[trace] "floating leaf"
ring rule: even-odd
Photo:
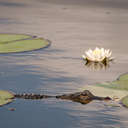
[[[120,80],[128,80],[128,74],[127,73],[122,75],[117,79]]]
[[[118,100],[121,100],[124,105],[128,107],[128,97],[126,97],[128,94],[128,74],[123,74],[125,75],[122,75],[116,80],[112,82],[108,82],[94,85],[89,85],[84,87],[84,90],[88,90],[94,94],[94,95],[99,96],[105,97],[108,96],[113,99],[114,99],[115,96]]]
[[[125,96],[125,97],[121,99],[121,103],[126,107],[128,107],[128,96]]]
[[[124,75],[124,78],[126,79],[122,79],[122,77],[120,80],[120,78],[115,81],[111,82],[102,83],[100,84],[96,84],[96,86],[98,86],[112,89],[123,90],[128,91],[128,79],[125,78],[128,77],[128,75]]]
[[[93,86],[94,85],[89,85],[85,87],[84,90],[88,90],[92,93],[97,96],[103,97],[107,97],[107,96],[113,99],[114,99],[114,97],[118,98],[118,100],[122,99],[124,96],[128,95],[128,91],[123,90],[119,90],[111,88],[101,87],[99,85],[99,87],[95,85]]]
[[[37,38],[32,36],[19,34],[0,34],[0,53],[9,53],[20,52],[29,51],[36,50],[42,48],[43,48],[49,45],[49,41],[42,38]]]
[[[0,91],[0,106],[2,106],[13,101],[14,95],[11,93],[7,91],[1,90]]]
[[[29,35],[19,34],[0,34],[0,43],[4,43],[13,41],[27,39],[31,39],[33,37]]]

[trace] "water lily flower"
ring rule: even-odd
[[[82,55],[82,58],[87,61],[96,62],[101,62],[114,60],[113,59],[111,56],[112,52],[108,49],[100,48],[97,47],[93,50],[89,49],[88,51],[85,51],[85,55]]]

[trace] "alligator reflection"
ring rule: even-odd
[[[59,99],[70,100],[74,102],[77,102],[82,104],[86,104],[92,101],[93,100],[102,100],[100,101],[105,100],[111,100],[111,98],[107,97],[102,97],[94,96],[90,91],[86,90],[82,91],[84,92],[79,92],[68,94],[60,95],[56,96],[52,96],[39,94],[15,94],[15,98],[16,98],[31,99],[36,100],[48,98],[55,98]]]

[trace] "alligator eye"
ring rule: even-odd
[[[109,97],[105,97],[104,100],[113,100]]]
[[[87,96],[87,93],[83,92],[85,93],[82,93],[82,96]]]

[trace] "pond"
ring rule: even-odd
[[[128,25],[128,7],[127,9],[128,2],[124,0],[113,1],[99,0],[94,1],[92,0],[69,0],[29,0],[25,1],[25,0],[20,1],[14,0],[10,2],[9,0],[0,0],[0,26],[1,28],[0,33],[22,33],[39,36],[51,40],[52,43],[50,47],[36,51],[22,53],[4,54],[0,54],[0,89],[8,90],[17,93],[38,93],[52,95],[65,94],[79,91],[79,90],[87,85],[92,85],[98,82],[111,81],[115,80],[120,75],[127,72],[128,60],[128,42],[127,44],[128,37],[127,35],[128,31],[126,28]],[[106,106],[106,102],[94,101],[86,105],[65,100],[57,100],[57,99],[31,100],[16,99],[13,103],[0,107],[0,126],[3,128],[29,128],[27,127],[36,128],[34,127],[43,128],[61,128],[94,128],[114,128],[116,127],[127,128],[128,123],[127,121],[128,109],[123,107],[114,107]],[[95,46],[109,48],[113,51],[113,56],[115,57],[115,61],[110,67],[105,70],[93,71],[85,66],[81,56],[87,48],[95,48]],[[8,108],[15,108],[15,111],[9,111]]]

